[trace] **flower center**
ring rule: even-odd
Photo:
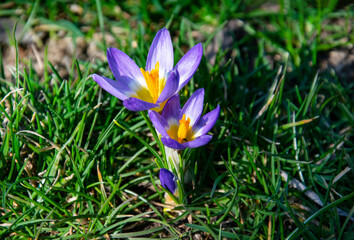
[[[182,141],[187,139],[188,131],[189,133],[190,118],[185,119],[187,115],[183,114],[182,119],[179,121],[180,125],[178,129],[177,135],[178,139],[177,141],[180,143],[182,143]]]
[[[150,71],[146,71],[142,68],[140,68],[141,71],[144,77],[150,94],[153,100],[153,103],[157,103],[156,102],[158,98],[161,93],[164,86],[164,82],[162,78],[160,82],[159,73],[159,62],[157,62],[155,66],[155,69],[153,69],[149,72]]]
[[[187,141],[192,141],[194,138],[192,130],[192,128],[190,125],[190,121],[191,121],[189,117],[186,119],[186,115],[184,113],[182,117],[179,121],[179,124],[171,124],[169,129],[167,130],[167,134],[173,139],[179,142],[180,143],[189,142]]]

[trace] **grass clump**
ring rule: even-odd
[[[348,77],[352,73],[346,67],[341,73],[328,57],[334,52],[348,53],[353,39],[351,32],[352,7],[335,6],[335,1],[309,3],[280,1],[271,6],[259,3],[223,1],[215,12],[215,3],[190,3],[186,1],[158,3],[124,1],[118,6],[112,3],[100,1],[75,4],[59,1],[47,1],[46,9],[39,7],[39,2],[25,5],[22,1],[12,1],[1,12],[4,17],[16,10],[22,13],[18,26],[23,22],[26,33],[41,37],[35,43],[40,57],[31,56],[30,45],[18,35],[9,33],[12,45],[2,47],[0,74],[0,177],[1,195],[0,236],[5,239],[38,238],[44,239],[141,238],[190,239],[200,237],[204,239],[351,239],[353,235],[353,164],[352,159],[353,139],[353,84]],[[186,151],[182,158],[189,163],[192,181],[186,192],[186,204],[174,210],[180,214],[173,216],[163,213],[163,192],[159,187],[155,155],[158,149],[142,116],[124,109],[120,101],[102,90],[89,76],[93,72],[112,78],[105,56],[105,49],[109,46],[117,47],[131,56],[140,67],[144,65],[149,46],[157,30],[166,26],[170,29],[175,49],[175,59],[180,59],[189,48],[202,41],[205,53],[198,70],[191,81],[180,93],[184,102],[198,88],[205,88],[205,113],[221,105],[221,116],[212,131],[214,136],[211,144],[201,148]],[[62,37],[69,37],[73,48],[72,55],[66,57],[67,64],[53,58],[49,42],[56,38],[59,49]],[[6,53],[13,48],[13,59]],[[41,72],[37,66],[41,60],[43,65]],[[113,121],[119,122],[123,129],[116,126]]]

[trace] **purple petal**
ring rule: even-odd
[[[134,97],[129,97],[131,98],[126,99],[123,103],[124,106],[128,109],[132,111],[142,111],[154,108],[160,105],[156,104],[155,104],[143,101],[143,100],[138,99]]]
[[[179,116],[181,109],[180,105],[180,101],[179,94],[175,94],[177,95],[172,96],[167,102],[162,112],[162,116],[169,124],[170,125],[174,124],[179,125],[180,116]],[[174,122],[171,122],[172,121]]]
[[[118,80],[122,79],[124,80],[135,81],[134,85],[140,85],[146,87],[146,82],[144,77],[141,72],[139,67],[136,64],[128,55],[121,51],[115,48],[108,48],[107,53],[107,59],[110,67],[117,81]]]
[[[149,114],[150,119],[154,126],[160,134],[164,137],[169,137],[169,136],[166,131],[167,128],[169,127],[168,124],[162,116],[158,113],[154,111],[150,110],[149,110],[148,114]]]
[[[194,126],[195,123],[198,122],[199,119],[202,113],[203,109],[204,93],[204,89],[197,89],[188,100],[184,106],[180,114],[180,119],[182,118],[183,114],[186,114],[186,118],[190,118],[190,126]]]
[[[177,141],[173,139],[169,138],[161,138],[162,143],[166,146],[173,149],[182,150],[186,148],[188,147],[181,144]]]
[[[121,89],[118,82],[108,78],[97,75],[98,74],[93,74],[92,77],[99,85],[101,87],[112,95],[123,101],[127,99],[128,97],[123,93],[119,90]]]
[[[179,76],[177,71],[176,70],[172,70],[174,71],[171,71],[166,82],[165,86],[160,95],[156,103],[160,103],[165,101],[165,100],[169,98],[174,94],[175,94],[179,84]]]
[[[177,188],[176,179],[175,175],[170,171],[164,168],[161,168],[160,171],[159,176],[161,184],[164,188],[168,190],[173,194],[174,194]]]
[[[202,43],[200,43],[196,45],[185,54],[176,65],[175,67],[178,71],[180,75],[180,80],[179,85],[178,92],[185,86],[194,74],[198,67],[200,63],[203,53],[203,48],[201,44]]]
[[[187,148],[195,148],[205,145],[210,142],[211,138],[212,140],[212,135],[204,135],[196,138],[192,141],[183,143],[182,145]]]
[[[202,117],[199,120],[196,125],[193,126],[194,137],[195,135],[196,137],[204,135],[210,131],[210,130],[215,124],[218,119],[220,112],[220,107],[218,104],[217,108],[206,114]]]
[[[174,61],[173,52],[173,48],[171,38],[168,30],[164,28],[163,27],[156,35],[153,41],[151,46],[147,57],[146,68],[147,71],[150,71],[155,68],[156,63],[159,62],[160,72],[161,73],[163,72],[161,71],[167,72],[171,71],[173,68]]]

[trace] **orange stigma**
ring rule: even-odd
[[[179,121],[180,125],[178,129],[177,136],[178,137],[177,141],[180,143],[182,143],[183,140],[187,139],[187,136],[189,132],[190,118],[187,118],[187,120],[185,120],[186,116],[187,115],[183,114],[182,119]]]
[[[157,99],[158,99],[161,92],[162,92],[162,88],[165,86],[161,86],[161,83],[159,77],[159,62],[157,62],[155,66],[155,69],[153,69],[149,72],[150,71],[146,71],[142,68],[140,68],[141,71],[145,79],[149,92],[150,93],[153,100],[153,103],[156,103]]]

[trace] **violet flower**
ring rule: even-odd
[[[171,38],[168,30],[163,27],[156,35],[153,41],[148,54],[145,69],[139,68],[136,64],[126,53],[114,48],[108,48],[107,53],[107,59],[116,81],[93,73],[92,77],[104,90],[123,101],[124,106],[131,111],[140,111],[152,109],[160,112],[168,99],[179,91],[188,82],[195,72],[199,65],[203,53],[203,49],[200,43],[196,45],[186,53],[174,67],[174,53]]]
[[[175,194],[177,187],[176,178],[174,174],[170,171],[168,169],[162,168],[160,170],[159,176],[161,184],[164,188],[168,190],[173,194]]]
[[[215,124],[219,116],[220,110],[220,106],[210,112],[202,116],[204,96],[204,89],[199,89],[193,93],[182,109],[181,109],[180,104],[179,95],[177,94],[168,100],[164,108],[160,114],[154,111],[149,110],[149,116],[154,126],[162,136],[161,140],[164,145],[170,148],[181,150],[188,148],[194,148],[202,146],[208,143],[212,137],[211,135],[206,135]]]

